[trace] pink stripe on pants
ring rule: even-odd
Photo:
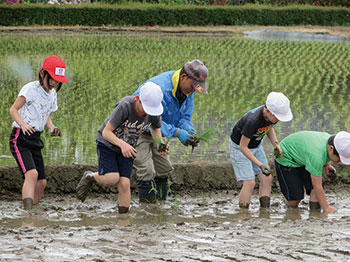
[[[21,168],[23,172],[24,175],[26,173],[26,169],[23,162],[21,155],[19,151],[16,143],[17,141],[18,135],[19,137],[20,131],[22,129],[18,128],[17,128],[16,132],[15,137],[12,142],[13,142],[15,151],[17,157]]]

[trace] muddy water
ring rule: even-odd
[[[134,195],[130,213],[125,215],[117,215],[115,195],[92,195],[83,203],[78,202],[73,195],[46,195],[40,206],[36,207],[30,215],[22,210],[19,195],[10,196],[0,201],[0,261],[211,261],[350,261],[350,192],[343,190],[339,192],[327,192],[328,200],[339,210],[334,215],[308,211],[307,201],[302,202],[299,209],[286,209],[279,194],[273,195],[271,210],[260,210],[255,193],[249,212],[237,209],[237,193],[232,191],[213,193],[205,193],[194,195],[173,196],[165,202],[152,205],[139,204]]]

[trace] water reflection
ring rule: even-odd
[[[24,227],[44,227],[48,225],[50,223],[45,215],[46,214],[41,215],[37,215],[27,214],[22,218],[22,222],[21,226]]]
[[[244,38],[251,39],[261,41],[298,41],[321,42],[336,43],[343,42],[350,42],[350,37],[335,36],[323,34],[298,33],[294,32],[287,32],[265,29],[263,30],[251,31],[247,31],[243,32]]]
[[[234,224],[240,221],[250,220],[255,221],[286,222],[290,221],[316,219],[341,219],[350,215],[350,210],[345,208],[340,208],[337,213],[331,215],[320,211],[309,211],[307,207],[302,206],[299,208],[289,208],[284,205],[282,199],[278,198],[273,201],[270,208],[260,208],[258,202],[252,201],[250,209],[238,208],[236,201],[231,200],[231,195],[219,195],[220,200],[214,199],[210,196],[204,200],[203,197],[189,197],[187,196],[177,200],[176,209],[174,205],[174,199],[155,204],[139,204],[137,200],[133,201],[129,214],[118,214],[115,204],[115,200],[107,200],[98,198],[86,201],[83,205],[73,198],[68,198],[67,202],[60,201],[59,198],[44,199],[51,203],[49,206],[44,203],[42,207],[38,206],[30,213],[26,212],[19,208],[14,208],[15,205],[7,205],[8,208],[2,210],[2,215],[0,219],[0,227],[8,228],[31,227],[83,227],[85,228],[102,227],[101,231],[109,231],[115,228],[133,226],[144,226],[149,227],[170,224],[178,226],[184,226],[188,224],[205,224],[211,227],[222,226],[226,224]],[[344,200],[340,200],[339,206],[343,205]],[[105,202],[104,206],[100,206],[101,200]]]

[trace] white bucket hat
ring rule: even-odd
[[[278,92],[271,92],[268,96],[266,102],[266,106],[269,111],[280,121],[285,122],[292,120],[293,116],[293,115],[290,108],[290,102],[288,98],[282,93]]]
[[[342,132],[337,133],[334,139],[334,145],[336,150],[339,154],[340,160],[342,163],[346,165],[350,165],[350,133],[344,131],[340,131]]]
[[[140,92],[140,98],[144,111],[149,115],[157,116],[162,114],[163,112],[162,99],[163,101],[163,93],[160,87],[156,84],[152,82],[147,82],[141,87]]]

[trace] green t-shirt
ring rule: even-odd
[[[293,167],[304,167],[307,171],[316,176],[322,176],[323,167],[326,163],[330,161],[328,153],[328,140],[331,135],[327,133],[322,132],[310,131],[300,131],[292,134],[283,139],[280,144],[283,152],[283,157],[274,159],[280,164],[284,166]]]

